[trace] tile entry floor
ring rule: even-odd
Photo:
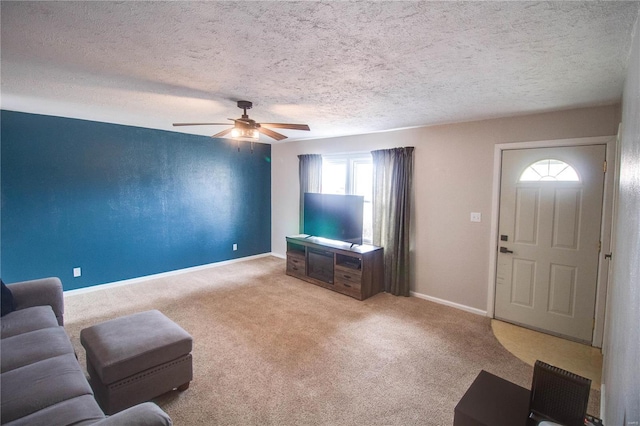
[[[533,367],[537,359],[592,380],[591,388],[600,390],[602,366],[602,355],[600,349],[521,327],[493,319],[492,326],[495,337],[512,354]]]

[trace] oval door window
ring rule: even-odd
[[[555,181],[576,182],[580,181],[578,174],[574,168],[568,164],[560,160],[554,159],[545,159],[536,162],[528,166],[521,175],[519,181],[522,182],[545,181]]]

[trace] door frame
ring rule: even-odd
[[[570,147],[586,145],[606,145],[607,174],[605,173],[602,215],[601,232],[600,236],[602,244],[599,255],[596,294],[595,317],[594,329],[591,345],[597,347],[602,347],[604,330],[606,298],[608,283],[609,260],[605,260],[604,255],[611,252],[612,223],[615,177],[617,173],[618,165],[616,160],[617,142],[616,135],[608,136],[521,142],[495,144],[494,149],[494,162],[493,177],[491,227],[489,249],[489,270],[487,300],[487,316],[494,318],[495,310],[495,286],[497,261],[500,190],[500,185],[502,165],[502,152],[508,150],[535,148]]]

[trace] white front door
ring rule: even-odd
[[[507,150],[503,152],[500,197],[498,256],[496,276],[495,318],[588,343],[592,341],[600,243],[606,145],[586,146]]]

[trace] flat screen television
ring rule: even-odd
[[[362,245],[363,225],[363,208],[364,196],[309,193],[304,193],[304,233],[312,236],[347,242]]]

